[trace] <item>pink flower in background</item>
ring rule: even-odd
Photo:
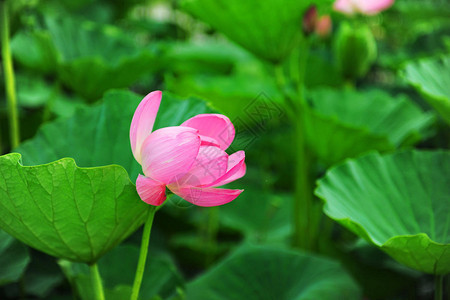
[[[358,13],[369,15],[373,15],[378,13],[390,7],[394,2],[394,0],[336,0],[333,6],[335,10],[343,13],[348,15],[352,15]]]
[[[167,188],[182,198],[198,206],[218,206],[234,200],[243,190],[221,189],[217,187],[238,179],[245,175],[246,170],[244,150],[228,155],[225,151],[233,141],[235,134],[234,126],[226,116],[218,114],[201,114],[187,120],[179,126],[167,127],[152,131],[155,120],[160,104],[162,95],[161,91],[154,91],[147,95],[141,102],[135,112],[130,129],[130,138],[132,151],[135,158],[141,165],[145,176],[139,175],[136,182],[137,191],[141,199],[146,203],[157,206],[162,204],[166,198],[165,189]]]
[[[326,15],[319,17],[316,22],[315,29],[315,33],[319,36],[323,38],[329,36],[332,30],[332,21],[330,16],[329,15]]]
[[[306,11],[303,16],[302,25],[303,33],[307,36],[314,32],[323,39],[329,36],[332,30],[332,21],[329,15],[318,16],[318,11],[316,5],[311,5]]]

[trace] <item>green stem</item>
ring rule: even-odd
[[[283,91],[286,85],[286,80],[282,64],[276,64],[274,68],[276,82],[280,89]]]
[[[295,54],[291,63],[291,76],[297,88],[297,114],[294,120],[297,155],[295,178],[294,220],[294,229],[293,246],[309,250],[313,249],[315,242],[314,235],[316,223],[314,217],[314,202],[313,189],[311,177],[311,157],[306,143],[305,128],[305,119],[306,113],[305,111],[308,107],[304,94],[305,87],[304,83],[309,46],[307,40],[304,40]]]
[[[282,64],[278,64],[274,65],[274,71],[276,82],[280,91],[284,94],[284,98],[286,102],[286,110],[287,114],[291,119],[295,119],[296,117],[295,111],[296,109],[295,107],[296,105],[291,96],[287,94],[287,82],[286,77],[284,73],[283,66]]]
[[[305,136],[305,132],[303,124],[304,113],[300,112],[297,120],[295,126],[297,157],[295,177],[294,219],[294,233],[293,246],[301,248],[311,250],[313,246],[312,226],[314,225],[313,218],[313,197],[310,170],[310,156],[306,145]]]
[[[344,88],[345,90],[349,90],[350,91],[355,90],[355,83],[353,79],[346,79],[344,83]]]
[[[293,62],[291,62],[291,75],[297,88],[298,97],[300,105],[305,105],[306,101],[304,96],[305,82],[305,78],[307,61],[309,53],[309,41],[305,38],[300,45],[299,49],[294,53],[293,58]],[[299,107],[299,109],[304,109],[304,107]]]
[[[434,299],[436,300],[440,300],[444,299],[443,296],[443,287],[444,275],[435,275],[435,295]]]
[[[96,263],[89,265],[89,266],[91,274],[92,282],[96,300],[104,300],[104,294],[101,277],[99,273],[98,267]]]
[[[157,207],[151,206],[149,210],[147,220],[145,224],[141,244],[140,255],[136,272],[130,300],[137,300],[138,298],[144,272],[146,263],[148,250],[149,246],[150,236],[152,226],[155,213]]]
[[[10,50],[9,31],[9,22],[8,1],[0,1],[1,19],[1,30],[2,52],[2,56],[4,71],[6,95],[8,107],[9,122],[10,130],[11,147],[12,149],[16,148],[19,144],[20,139],[19,128],[19,124],[17,108],[17,102],[15,90],[15,80],[13,67],[11,54]]]

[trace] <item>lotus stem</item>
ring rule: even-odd
[[[312,228],[315,222],[313,222],[313,196],[310,169],[310,156],[306,147],[303,113],[299,118],[295,125],[296,143],[297,157],[295,177],[294,220],[294,235],[293,246],[304,249],[311,250],[313,242],[312,232],[316,230]]]
[[[92,282],[95,295],[95,300],[103,300],[105,299],[104,294],[101,277],[98,269],[98,265],[95,263],[89,266],[90,269]]]
[[[140,252],[138,264],[132,289],[131,300],[137,300],[138,298],[146,263],[149,245],[151,230],[155,213],[158,207],[151,206],[149,210],[147,219],[145,224],[143,233],[142,238]]]
[[[435,275],[435,294],[434,299],[437,300],[443,300],[443,289],[444,275]]]
[[[294,53],[291,63],[291,77],[297,88],[297,99],[295,99],[296,116],[292,121],[294,126],[296,143],[297,157],[295,176],[294,211],[294,227],[293,246],[308,250],[312,250],[316,241],[315,237],[317,230],[317,224],[315,216],[313,189],[311,174],[311,156],[306,141],[305,120],[307,105],[306,99],[304,94],[305,86],[305,76],[309,45],[308,41],[304,39]]]
[[[285,87],[286,85],[286,80],[282,64],[278,64],[274,66],[275,77],[277,84],[280,88],[282,91]]]
[[[306,144],[305,130],[304,126],[305,110],[307,106],[306,100],[304,96],[304,86],[307,57],[309,49],[308,41],[304,39],[299,46],[294,51],[290,60],[289,81],[295,85],[297,93],[296,97],[286,94],[286,89],[287,81],[284,75],[284,71],[281,64],[274,65],[274,69],[277,83],[281,91],[285,93],[285,99],[288,109],[287,113],[290,118],[294,128],[295,138],[295,145],[297,152],[295,167],[295,186],[293,208],[294,212],[293,221],[294,232],[292,241],[292,245],[296,247],[311,250],[314,243],[314,234],[317,230],[312,226],[317,225],[313,216],[313,199],[313,188],[311,182],[311,176],[310,172],[311,160]]]
[[[10,133],[10,141],[12,150],[19,145],[20,140],[19,123],[17,108],[17,102],[15,90],[15,79],[10,48],[9,29],[9,20],[8,1],[0,1],[1,21],[2,56],[4,72],[5,87],[8,110]]]

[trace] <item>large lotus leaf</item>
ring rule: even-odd
[[[16,77],[17,87],[17,95],[18,105],[25,108],[38,108],[46,105],[43,118],[49,120],[51,112],[57,116],[61,116],[68,117],[74,114],[77,109],[84,107],[87,105],[84,100],[76,95],[67,95],[59,86],[59,84],[49,83],[44,78],[36,76],[36,74],[28,73],[18,73]],[[34,127],[33,132],[35,131],[35,127]]]
[[[70,62],[74,60],[91,56],[94,57],[101,57],[104,62],[108,62],[112,64],[118,64],[126,57],[139,51],[136,44],[134,44],[132,40],[116,27],[100,25],[95,23],[83,21],[73,18],[57,18],[47,17],[45,20],[46,26],[51,36],[54,45],[62,57],[62,62]]]
[[[185,0],[181,3],[183,8],[232,40],[262,58],[274,62],[279,62],[285,59],[302,38],[301,24],[303,15],[306,9],[313,1],[280,0],[268,0],[264,1],[252,0],[243,1],[235,0]],[[316,1],[315,4],[321,4]],[[324,0],[323,2],[331,2]]]
[[[24,107],[33,108],[39,107],[45,105],[51,98],[55,96],[57,89],[49,84],[42,78],[37,77],[35,74],[22,74],[18,73],[16,77],[17,87],[17,96],[19,105]]]
[[[32,32],[20,31],[13,36],[11,43],[11,48],[14,58],[21,64],[29,68],[45,73],[51,73],[56,71],[58,63],[61,59],[60,55],[52,42],[51,35],[46,31],[40,30],[36,30]]]
[[[150,252],[146,265],[140,292],[141,299],[150,299],[158,294],[165,299],[173,293],[177,287],[184,285],[182,277],[171,258],[166,255]],[[111,291],[117,290],[125,286],[132,286],[139,256],[139,247],[132,245],[120,245],[107,254],[98,261],[99,272],[102,277],[104,287]],[[59,262],[69,280],[73,282],[77,290],[84,300],[89,300],[95,298],[93,291],[88,267],[83,264],[64,262]],[[131,293],[131,287],[128,294],[124,293],[123,299],[129,298]]]
[[[211,76],[199,75],[190,75],[178,77],[166,77],[167,88],[177,94],[188,96],[193,95],[209,101],[213,107],[227,115],[233,122],[242,122],[249,126],[253,122],[254,114],[260,105],[258,118],[265,114],[273,115],[278,118],[281,111],[281,106],[280,99],[282,99],[274,81],[261,76],[251,76],[239,73],[240,74]],[[276,109],[272,109],[275,105]],[[247,79],[252,78],[252,80]]]
[[[154,51],[143,47],[139,47],[127,36],[117,28],[98,25],[94,23],[78,20],[74,18],[57,18],[46,17],[46,31],[22,32],[18,33],[12,42],[12,50],[15,58],[26,66],[45,71],[56,71],[61,81],[67,86],[88,99],[93,100],[100,98],[105,91],[112,88],[121,88],[129,86],[146,74],[150,73],[155,69],[157,60]],[[31,49],[31,57],[26,49]]]
[[[213,40],[208,40],[200,42],[192,43],[174,43],[169,45],[164,53],[163,60],[164,68],[165,72],[172,72],[178,75],[183,74],[207,73],[212,74],[218,74],[229,73],[237,63],[246,62],[254,57],[240,47],[225,41],[218,42]]]
[[[94,58],[89,57],[75,60],[72,62],[64,64],[59,68],[59,77],[64,84],[79,94],[87,99],[92,100],[100,98],[105,91],[114,88],[124,88],[130,86],[143,76],[152,72],[155,62],[155,55],[145,51],[130,57],[124,58],[119,64],[112,66],[98,57]]]
[[[0,286],[7,283],[18,281],[25,270],[30,260],[27,247],[22,244],[4,231],[0,229]]]
[[[187,285],[186,299],[205,300],[238,300],[243,299],[254,300],[277,299],[281,300],[322,299],[359,299],[360,293],[357,285],[341,266],[334,261],[309,254],[270,247],[244,246],[217,266]]]
[[[93,23],[83,23],[71,18],[57,19],[47,18],[47,26],[56,47],[62,55],[62,62],[58,69],[59,76],[62,82],[86,98],[94,100],[102,96],[103,92],[109,89],[127,87],[146,74],[156,69],[157,61],[154,52],[147,48],[139,47],[125,34],[114,27],[97,26]]]
[[[73,157],[79,166],[88,167],[116,164],[123,166],[134,181],[142,167],[136,162],[132,154],[129,139],[129,129],[134,112],[143,97],[128,91],[109,91],[104,97],[100,104],[80,110],[70,118],[62,118],[41,127],[34,138],[21,144],[16,150],[23,155],[23,161],[25,165],[44,164],[65,157]],[[185,120],[197,114],[204,113],[209,111],[204,102],[196,99],[180,100],[168,93],[164,93],[160,109],[155,124],[155,129],[168,126],[179,125]]]
[[[80,9],[84,6],[89,6],[87,5],[91,4],[97,0],[66,0],[62,1],[48,0],[44,5],[43,3],[44,7],[46,5],[56,6],[60,9],[64,8],[72,11],[76,11]]]
[[[405,76],[409,83],[413,85],[429,102],[440,114],[446,122],[450,123],[450,55],[441,57],[441,59],[424,59],[417,62],[408,63],[405,69]]]
[[[39,10],[43,12],[44,15],[56,15],[54,14],[63,15],[77,15],[86,19],[112,23],[118,20],[122,20],[128,13],[130,8],[139,3],[139,0],[130,0],[126,1],[114,0],[110,1],[98,0],[47,0],[44,2],[39,2],[37,3]]]
[[[393,97],[386,93],[377,90],[362,92],[345,90],[317,89],[309,93],[308,97],[312,107],[305,110],[305,129],[308,143],[320,160],[326,163],[331,164],[338,162],[347,157],[353,157],[370,150],[388,151],[403,146],[414,144],[428,134],[428,130],[434,119],[432,114],[423,112],[414,104],[403,96]]]
[[[69,96],[63,93],[61,93],[54,96],[53,103],[51,103],[51,111],[55,116],[60,117],[70,117],[76,113],[79,110],[87,107],[87,105],[82,98],[78,97],[79,96],[74,95]]]
[[[358,159],[348,161],[328,171],[325,177],[318,182],[317,195],[326,201],[324,211],[330,217],[381,248],[398,261],[410,267],[427,273],[444,274],[450,272],[450,200],[449,195],[450,151],[408,151],[383,156],[374,152]]]
[[[92,168],[78,168],[73,159],[67,158],[44,165],[25,167],[20,164],[20,154],[13,153],[0,157],[0,227],[7,232],[28,245],[53,256],[75,261],[90,263],[94,262],[106,252],[118,244],[141,225],[145,218],[148,206],[140,200],[135,187],[130,180],[126,171],[120,166],[111,166]]]

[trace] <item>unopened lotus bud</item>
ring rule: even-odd
[[[368,71],[376,59],[377,53],[376,41],[369,27],[365,25],[360,25],[357,27],[353,27],[346,23],[342,23],[337,34],[334,46],[334,54],[340,70],[345,77],[349,79],[355,79],[363,77]]]
[[[309,35],[315,31],[316,21],[318,17],[317,8],[315,5],[311,5],[307,10],[304,15],[303,18],[303,31],[305,35]]]

